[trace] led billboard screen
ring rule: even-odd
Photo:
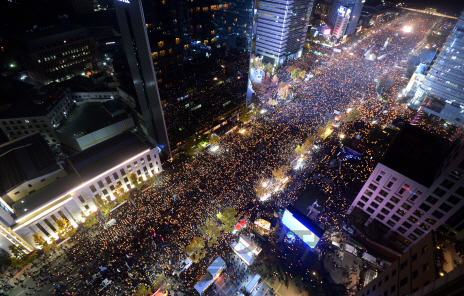
[[[285,210],[282,219],[282,223],[290,229],[297,236],[305,242],[309,246],[314,249],[320,239],[321,238],[316,235],[306,226],[300,221],[296,219],[294,214],[288,210]],[[308,217],[302,216],[308,219]]]
[[[325,29],[323,34],[325,35],[329,35],[331,33],[331,29]]]

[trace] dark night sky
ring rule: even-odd
[[[464,0],[409,0],[405,0],[401,1],[397,0],[392,2],[400,3],[409,3],[409,7],[413,8],[414,6],[418,9],[423,9],[427,7],[437,8],[437,12],[442,13],[450,14],[454,16],[456,14],[457,18],[464,9]]]

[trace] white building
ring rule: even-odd
[[[385,231],[384,239],[389,239],[401,249],[408,248],[430,231],[436,229],[448,234],[457,234],[464,229],[462,221],[464,206],[464,145],[460,142],[455,142],[450,146],[448,141],[415,127],[409,125],[401,130],[373,171],[347,212],[347,214],[356,215],[365,221],[363,225],[382,224]]]
[[[312,7],[314,2],[313,0],[303,1],[305,0],[263,0],[259,2],[256,41],[256,56],[262,56],[264,64],[270,63],[275,65],[279,65],[290,59],[297,58],[301,56],[311,14]]]
[[[343,6],[340,6],[337,12],[338,12],[334,26],[333,32],[333,36],[337,39],[338,39],[342,38],[345,34],[350,21],[350,19],[351,9],[347,8]]]
[[[35,248],[32,235],[39,232],[45,239],[57,238],[57,232],[56,219],[68,219],[75,228],[82,220],[81,212],[87,215],[97,209],[94,199],[97,193],[111,201],[115,199],[112,193],[117,183],[121,184],[125,190],[131,190],[129,175],[134,172],[140,177],[146,179],[162,171],[160,159],[157,148],[151,149],[146,140],[138,134],[125,132],[96,145],[69,158],[68,161],[71,168],[67,175],[39,191],[31,194],[24,199],[10,206],[14,211],[14,216],[5,211],[0,211],[1,216],[0,231],[3,235],[0,239],[0,247],[6,250],[16,239],[20,240],[28,249]]]

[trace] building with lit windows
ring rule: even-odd
[[[290,59],[301,57],[314,1],[292,0],[264,0],[259,2],[259,6],[257,12],[258,18],[256,26],[256,46],[255,55],[263,58],[263,64],[271,63],[275,65],[279,65]]]
[[[76,26],[74,27],[67,27],[38,29],[11,37],[12,44],[19,63],[24,66],[33,82],[40,86],[54,82],[64,81],[82,73],[96,65],[100,58],[98,47],[94,38],[88,29]]]
[[[214,9],[214,17],[213,21],[215,26],[215,32],[216,42],[219,44],[225,44],[232,48],[238,48],[244,50],[250,50],[251,46],[252,31],[254,10],[254,1],[238,0],[215,0],[216,5],[212,6],[218,9]],[[223,8],[227,6],[227,10]]]
[[[329,24],[335,27],[335,26],[339,13],[340,6],[350,10],[350,14],[349,21],[345,34],[348,35],[352,35],[356,33],[356,28],[360,20],[360,17],[365,0],[334,0],[332,4],[328,21]]]
[[[357,216],[370,229],[384,234],[384,242],[388,241],[395,245],[398,250],[403,250],[413,245],[430,231],[436,229],[443,233],[457,237],[461,236],[464,228],[463,218],[464,214],[464,144],[459,140],[450,144],[449,141],[416,127],[407,124],[396,136],[346,213]]]
[[[431,231],[409,249],[375,278],[356,293],[355,296],[366,296],[371,295],[388,296],[407,295],[416,296],[439,295],[443,296],[460,295],[464,292],[464,287],[462,284],[464,277],[464,265],[455,263],[463,259],[457,255],[453,244],[449,243],[442,239],[436,231]]]
[[[46,239],[57,238],[56,219],[67,219],[75,227],[82,222],[81,212],[87,215],[97,210],[94,200],[97,194],[110,201],[116,199],[112,192],[117,184],[121,184],[125,191],[132,189],[128,176],[133,173],[145,180],[157,174],[162,171],[158,150],[139,134],[130,132],[125,132],[70,157],[63,164],[66,168],[66,174],[52,176],[45,167],[45,160],[50,160],[46,153],[41,153],[35,149],[24,148],[24,152],[9,152],[6,160],[2,157],[0,161],[7,161],[10,169],[24,165],[18,154],[36,153],[30,157],[42,167],[48,174],[34,179],[44,179],[48,185],[38,190],[33,190],[21,199],[8,203],[6,199],[2,199],[1,203],[8,206],[0,208],[0,233],[4,234],[0,239],[0,247],[6,250],[8,246],[17,239],[30,248],[35,248],[32,235],[37,232]],[[2,174],[0,170],[0,178],[7,178],[10,184],[31,184],[34,189],[36,185],[31,178],[21,177],[21,170],[17,169],[15,175]],[[58,167],[55,162],[51,167]],[[10,193],[16,190],[11,188]],[[41,180],[35,183],[41,184]],[[37,165],[33,163],[28,166]]]
[[[68,97],[65,90],[54,88],[40,90],[37,94],[29,94],[22,96],[16,101],[9,104],[5,104],[0,112],[0,128],[3,130],[10,140],[13,140],[36,132],[40,132],[44,139],[51,145],[60,143],[60,140],[56,132],[55,128],[65,121],[67,116],[76,105]]]
[[[350,9],[342,6],[340,6],[338,12],[337,18],[333,28],[333,36],[337,39],[338,39],[342,38],[345,34],[350,21],[351,11]]]
[[[464,13],[462,13],[450,35],[448,37],[442,49],[437,58],[433,63],[425,78],[420,89],[416,92],[416,96],[422,98],[428,96],[434,97],[427,104],[424,111],[428,113],[444,119],[454,124],[459,125],[464,122],[464,50]]]

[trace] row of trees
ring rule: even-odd
[[[206,242],[202,237],[194,237],[188,246],[184,247],[184,251],[193,262],[196,263],[200,260],[205,257],[206,253],[205,246],[211,247],[218,242],[218,239],[225,233],[231,232],[233,230],[237,220],[236,219],[237,211],[233,208],[227,208],[217,214],[217,219],[224,225],[220,225],[217,220],[213,218],[206,221],[205,225],[201,229],[208,237]]]
[[[30,254],[27,254],[26,249],[19,245],[10,245],[8,248],[13,256],[9,256],[9,254],[4,254],[5,260],[2,259],[2,264],[7,266],[11,264],[22,267],[34,261],[36,257],[36,251]],[[55,222],[57,227],[56,232],[58,239],[65,239],[74,235],[77,229],[73,227],[70,221],[66,219],[57,219]],[[34,233],[33,238],[35,245],[46,253],[57,247],[55,237],[48,241],[39,233]],[[105,198],[98,194],[97,194],[93,201],[106,219],[116,204],[110,202]],[[152,184],[156,182],[158,178],[154,176],[146,180],[146,182],[134,172],[128,176],[131,184],[136,190],[140,190],[144,184]],[[130,192],[125,192],[121,184],[117,184],[112,192],[119,204],[127,200],[130,196]],[[81,211],[81,216],[85,221],[83,226],[88,229],[92,228],[97,221],[97,217],[95,213],[91,213],[87,216]]]

